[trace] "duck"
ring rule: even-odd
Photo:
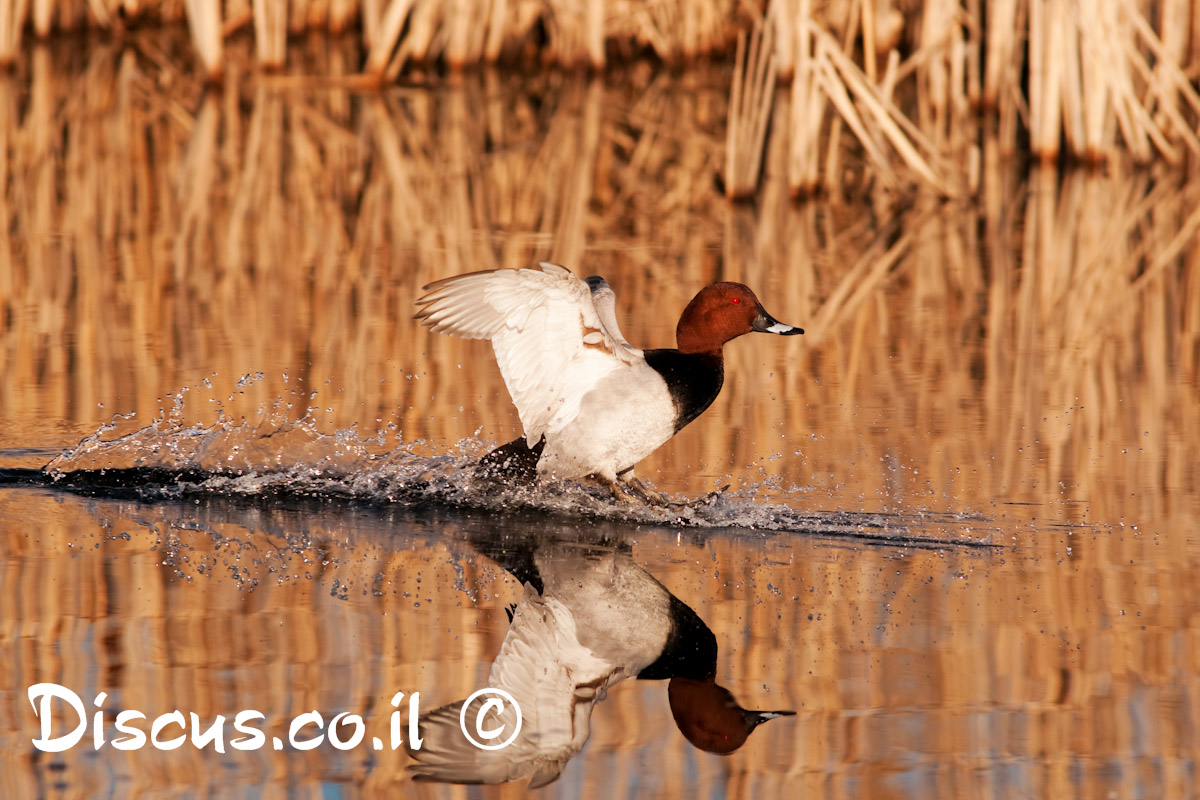
[[[406,742],[407,753],[416,761],[407,770],[418,781],[495,784],[528,779],[530,789],[552,783],[589,740],[592,712],[613,685],[631,679],[668,681],[668,702],[679,732],[695,747],[724,756],[740,748],[762,722],[795,714],[789,710],[764,711],[742,708],[729,690],[716,683],[718,646],[714,633],[693,610],[633,560],[630,545],[558,539],[538,533],[525,542],[487,542],[478,547],[522,582],[522,598],[509,610],[510,627],[489,674],[487,688],[507,692],[508,700],[495,717],[485,715],[483,728],[515,736],[504,749],[482,749],[466,740],[461,725],[477,720],[485,702],[496,696],[488,693],[440,707],[419,717],[420,748]]]
[[[519,415],[523,436],[488,453],[479,463],[498,474],[541,482],[589,478],[607,487],[618,500],[667,505],[666,499],[636,478],[634,467],[707,409],[718,396],[724,380],[723,345],[751,331],[786,336],[804,334],[804,329],[778,321],[765,310],[751,289],[741,283],[719,282],[703,287],[683,310],[676,328],[676,348],[638,349],[623,337],[617,321],[615,292],[602,276],[581,279],[563,266],[542,261],[537,268],[495,269],[449,277],[426,285],[414,318],[433,331],[469,339],[489,339],[506,386]]]

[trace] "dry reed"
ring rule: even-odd
[[[1,0],[0,5],[0,68],[9,67],[15,62],[20,51],[22,36],[27,10],[27,0]]]
[[[219,80],[223,70],[223,39],[220,4],[203,0],[184,0],[193,41],[201,64],[209,81]]]
[[[725,188],[726,195],[733,199],[743,199],[753,195],[757,188],[774,97],[776,74],[774,47],[776,26],[764,25],[760,19],[755,24],[747,42],[746,35],[739,35],[733,78],[727,126]]]
[[[1007,154],[1022,148],[1025,134],[1036,157],[1058,159],[1061,141],[1069,157],[1096,162],[1130,151],[1139,163],[1158,158],[1179,164],[1185,152],[1200,153],[1198,74],[1200,11],[1185,0],[1152,3],[1147,0],[931,0],[920,5],[886,0],[778,0],[767,3],[738,3],[728,0],[635,2],[500,0],[331,0],[290,4],[277,0],[87,3],[82,0],[0,0],[0,66],[20,60],[23,27],[30,25],[38,37],[83,26],[115,27],[124,15],[147,21],[174,22],[183,6],[202,74],[216,81],[226,68],[223,39],[252,21],[258,64],[277,69],[288,63],[289,36],[318,28],[340,33],[358,25],[367,55],[352,82],[365,87],[391,84],[409,64],[438,61],[456,69],[517,60],[603,69],[611,52],[627,58],[648,51],[671,64],[729,50],[748,26],[766,26],[750,38],[773,56],[773,71],[737,62],[735,115],[729,119],[730,150],[725,181],[732,197],[752,194],[759,177],[745,175],[763,156],[765,123],[781,98],[772,96],[773,75],[793,82],[789,123],[776,125],[778,135],[789,135],[791,191],[796,195],[840,187],[839,167],[849,131],[888,187],[921,183],[948,196],[976,189],[981,155],[975,106],[997,111],[998,127],[983,134]]]

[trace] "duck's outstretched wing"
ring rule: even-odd
[[[440,280],[425,287],[428,293],[415,302],[422,308],[414,317],[435,331],[471,339],[490,339],[502,374],[521,420],[530,447],[547,433],[553,433],[577,416],[582,398],[604,378],[626,365],[645,359],[641,351],[629,346],[616,325],[613,292],[602,279],[581,280],[564,267],[543,262],[538,269],[495,270],[473,273]]]
[[[442,707],[420,718],[419,730],[423,741],[420,749],[407,749],[417,763],[407,768],[419,780],[475,784],[494,784],[531,778],[531,789],[554,781],[570,759],[579,753],[590,735],[590,713],[604,686],[605,666],[578,644],[569,611],[554,601],[545,602],[527,583],[523,601],[515,608],[512,626],[489,677],[489,687],[505,690],[520,709],[521,726],[515,739],[503,749],[484,749],[470,742],[462,730],[465,723],[468,730],[498,731],[497,744],[508,736],[518,721],[512,703],[505,699],[498,715],[486,713],[487,694],[474,699],[463,714],[463,700]],[[584,675],[592,679],[583,685],[576,683]]]
[[[585,281],[590,291],[592,301],[605,333],[611,341],[614,351],[620,353],[620,347],[633,352],[634,349],[625,339],[620,331],[615,312],[616,306],[615,293],[603,277],[595,275],[588,277]]]

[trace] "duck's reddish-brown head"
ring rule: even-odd
[[[719,353],[724,343],[749,332],[759,332],[787,335],[804,334],[804,329],[779,322],[765,311],[752,291],[743,284],[730,282],[713,283],[701,290],[686,307],[679,321],[676,333],[678,350],[685,353]]]
[[[741,747],[755,728],[761,723],[778,717],[795,715],[793,711],[758,711],[741,708],[729,691],[710,680],[704,681],[673,677],[668,688],[669,702],[677,727],[693,745],[703,750],[723,755],[731,753]]]

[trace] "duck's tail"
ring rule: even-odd
[[[488,452],[476,465],[486,476],[524,483],[532,483],[537,477],[537,465],[545,446],[544,436],[531,449],[523,436]]]

